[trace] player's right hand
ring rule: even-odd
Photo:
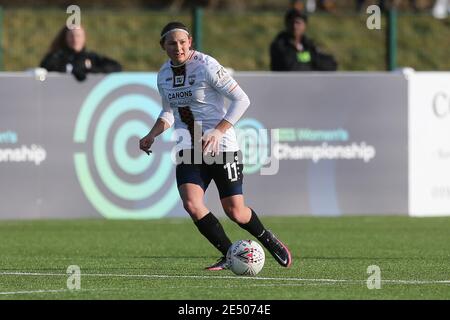
[[[147,155],[148,155],[153,152],[150,149],[152,145],[154,142],[154,138],[150,136],[146,135],[148,136],[143,137],[140,141],[140,142],[139,146],[141,150],[147,153]]]

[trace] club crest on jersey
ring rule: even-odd
[[[184,84],[185,80],[185,76],[183,75],[178,75],[180,76],[175,76],[175,83],[174,81],[175,86],[180,86]]]
[[[190,85],[193,85],[194,84],[196,79],[196,75],[195,74],[191,74],[190,76],[189,74],[188,81]]]

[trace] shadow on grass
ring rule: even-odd
[[[320,257],[312,256],[299,256],[298,259],[303,260],[422,260],[425,258],[423,257],[349,257],[343,256],[339,257],[325,256]],[[436,257],[436,259],[441,259],[440,257]],[[430,257],[426,258],[430,260]]]

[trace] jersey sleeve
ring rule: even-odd
[[[234,125],[242,116],[250,104],[248,96],[241,88],[234,78],[228,73],[226,69],[213,59],[211,59],[206,65],[206,81],[216,90],[231,101],[231,103],[224,117],[224,119]]]
[[[160,86],[158,81],[158,90],[161,97],[162,103],[162,110],[157,118],[161,118],[171,126],[173,125],[174,121],[173,109],[170,107],[168,102],[166,99],[161,87]]]

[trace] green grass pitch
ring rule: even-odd
[[[256,277],[246,278],[236,276],[230,271],[207,272],[202,268],[215,261],[220,255],[200,234],[189,219],[179,218],[139,221],[79,220],[0,221],[0,299],[135,299],[164,300],[205,299],[236,300],[256,299],[287,300],[312,299],[450,299],[450,218],[416,218],[389,216],[319,218],[315,217],[263,217],[262,222],[288,245],[293,255],[293,266],[288,269],[279,266],[267,251],[265,267]],[[67,269],[69,265],[78,265],[81,271],[80,290],[67,290]],[[232,241],[253,238],[228,219],[222,218],[223,225]],[[366,271],[371,264],[380,267],[381,289],[368,289],[367,282],[370,275]]]

